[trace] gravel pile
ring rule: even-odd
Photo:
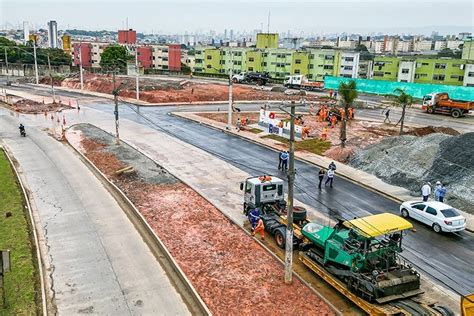
[[[468,133],[457,136],[451,136],[446,134],[436,133],[421,137],[406,135],[387,138],[378,143],[356,151],[349,164],[357,168],[375,175],[388,183],[406,188],[412,192],[414,196],[420,196],[420,189],[424,181],[430,181],[433,185],[437,181],[444,183],[448,190],[446,203],[474,215],[474,133]]]

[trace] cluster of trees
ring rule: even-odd
[[[9,63],[34,64],[33,43],[30,42],[26,45],[17,45],[15,42],[11,41],[4,37],[0,37],[0,61],[5,62],[6,58],[5,53],[5,49],[6,51]],[[60,49],[41,48],[37,47],[36,53],[37,57],[37,63],[40,65],[46,65],[48,62],[48,54],[50,58],[51,65],[71,65],[71,56],[67,53]]]

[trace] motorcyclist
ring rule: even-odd
[[[23,125],[21,122],[19,126],[20,134],[21,136],[25,136],[26,134],[24,125]]]

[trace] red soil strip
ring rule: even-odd
[[[35,114],[47,112],[55,112],[65,108],[73,108],[67,104],[61,103],[54,103],[56,104],[50,103],[46,104],[27,99],[21,99],[11,105],[12,109],[15,111],[22,113]]]
[[[145,183],[135,177],[116,177],[112,172],[124,165],[113,155],[102,151],[103,145],[83,138],[81,145],[89,159],[113,180],[138,208],[152,228],[163,241],[170,252],[188,277],[211,311],[217,315],[333,315],[328,305],[297,279],[290,286],[283,283],[283,266],[249,236],[231,222],[218,210],[193,190],[182,183],[163,185]]]
[[[140,100],[152,103],[164,103],[181,102],[190,103],[198,101],[223,101],[228,100],[228,89],[227,85],[210,83],[200,83],[189,81],[183,79],[181,85],[164,79],[156,80],[141,79],[140,84]],[[258,90],[248,85],[235,84],[233,87],[233,100],[299,100],[303,97],[299,95],[286,95],[282,92],[275,92]],[[84,89],[104,93],[111,93],[113,89],[113,85],[111,76],[87,74],[85,78],[84,85]],[[123,83],[120,95],[123,97],[135,98],[135,85],[134,80],[117,77],[116,82],[116,87]],[[61,86],[72,88],[80,88],[80,83],[78,78],[69,78],[61,81]],[[309,95],[304,97],[307,101],[319,101],[326,100],[314,95]],[[179,88],[175,88],[178,84]]]

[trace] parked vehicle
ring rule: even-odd
[[[262,85],[266,85],[266,84],[270,79],[267,73],[251,72],[242,72],[232,76],[232,79],[233,83],[245,83],[250,84],[254,83],[260,86]]]
[[[400,212],[403,217],[407,218],[409,217],[419,221],[432,227],[433,230],[438,233],[443,232],[458,232],[464,230],[466,226],[466,219],[454,208],[444,203],[436,201],[429,201],[425,202],[417,201],[408,201],[401,204],[400,208]]]
[[[302,89],[310,91],[322,91],[324,88],[324,82],[312,82],[308,80],[306,76],[302,75],[293,75],[291,76],[286,76],[284,80],[284,86],[289,88],[293,88]]]
[[[448,93],[431,93],[423,97],[423,109],[432,114],[439,113],[448,114],[455,118],[458,118],[464,116],[470,112],[470,110],[474,110],[474,102],[465,101],[457,100],[450,99]]]

